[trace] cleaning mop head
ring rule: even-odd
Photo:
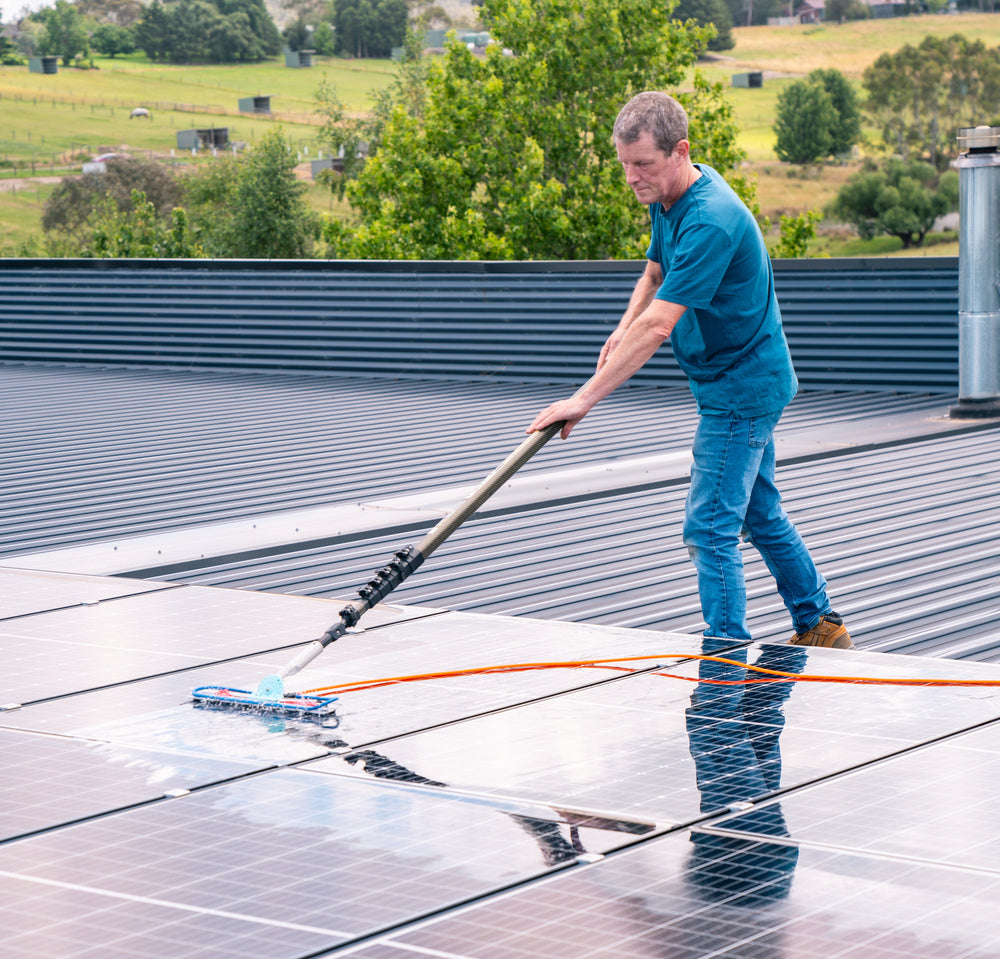
[[[326,697],[305,695],[296,693],[283,693],[278,697],[267,697],[248,690],[217,686],[203,686],[195,689],[192,694],[197,703],[207,703],[246,708],[263,712],[280,712],[294,714],[324,715],[333,711],[337,697]]]

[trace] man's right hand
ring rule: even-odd
[[[575,395],[569,398],[552,404],[538,414],[525,431],[530,434],[541,430],[550,425],[561,421],[565,422],[560,434],[562,439],[566,439],[574,427],[590,410],[594,404]]]

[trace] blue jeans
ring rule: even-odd
[[[741,535],[758,550],[775,579],[780,596],[791,615],[795,632],[803,633],[817,624],[821,616],[831,611],[825,581],[816,568],[801,537],[781,506],[781,497],[775,485],[775,448],[772,433],[782,413],[778,412],[745,419],[731,414],[701,414],[694,441],[691,483],[687,499],[683,536],[697,572],[700,601],[707,626],[705,636],[743,640],[752,639],[746,623],[746,589],[739,540]]]

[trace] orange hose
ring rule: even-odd
[[[1000,680],[985,680],[889,678],[880,678],[860,676],[828,676],[794,673],[770,669],[722,657],[694,654],[658,654],[640,656],[568,661],[507,664],[382,678],[365,681],[305,689],[302,694],[319,695],[359,691],[403,683],[477,675],[561,668],[601,668],[629,670],[611,664],[668,659],[714,662],[734,666],[769,677],[762,679],[716,680],[658,672],[654,675],[694,682],[702,682],[718,685],[747,685],[772,681],[776,679],[798,682],[845,683],[864,685],[949,687],[1000,687]]]

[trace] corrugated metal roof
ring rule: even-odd
[[[538,409],[564,393],[563,386],[283,376],[0,366],[0,400],[6,412],[0,427],[4,453],[0,474],[5,490],[5,519],[0,530],[0,549],[8,555],[317,505],[349,502],[476,483],[523,438],[523,428]],[[696,421],[688,389],[630,388],[610,397],[578,428],[571,443],[553,442],[524,469],[525,474],[689,448]],[[940,397],[854,393],[838,398],[835,413],[824,394],[803,394],[785,416],[786,427],[807,432],[871,422],[872,417],[941,408]]]
[[[1000,457],[1000,431],[991,430],[784,467],[779,476],[787,507],[807,541],[859,645],[865,648],[998,661],[1000,656],[1000,478],[994,466]],[[463,610],[685,632],[703,630],[693,572],[680,537],[685,486],[470,521],[393,595],[393,601]],[[175,577],[183,581],[331,597],[346,597],[401,544],[390,536],[234,564]],[[745,553],[754,639],[774,639],[789,633],[787,618],[759,556],[749,547]]]
[[[312,503],[345,502],[475,484],[520,441],[523,424],[555,391],[540,385],[272,377],[226,374],[4,367],[0,382],[5,408],[12,411],[2,425],[7,513],[2,531],[3,561],[12,566],[39,550],[209,524],[237,515],[258,517]],[[1000,488],[996,472],[1000,435],[989,423],[962,427],[981,431],[927,438],[955,426],[940,419],[947,409],[939,396],[806,392],[795,400],[782,423],[786,465],[780,470],[786,499],[861,644],[869,648],[1000,660]],[[471,521],[392,597],[395,601],[484,612],[693,632],[702,628],[691,567],[679,536],[686,483],[681,478],[652,492],[609,492],[568,503],[536,502],[510,513]],[[621,390],[586,419],[569,443],[552,442],[525,470],[537,474],[688,447],[696,420],[686,390],[637,388]],[[370,532],[307,550],[286,550],[157,577],[169,580],[347,598],[406,540],[381,533],[376,523]],[[773,639],[789,629],[769,578],[751,550],[747,553],[754,636]],[[923,433],[898,429],[914,417],[927,424]]]
[[[516,263],[147,261],[0,261],[0,361],[112,364],[119,366],[368,375],[580,382],[591,373],[594,355],[617,322],[643,266],[633,262]],[[957,387],[958,260],[954,257],[901,260],[792,260],[775,262],[775,281],[789,343],[802,383],[811,388],[853,388],[953,392]],[[647,385],[686,384],[668,347],[637,372],[634,382]]]

